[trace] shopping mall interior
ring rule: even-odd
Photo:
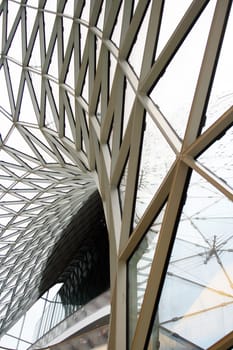
[[[233,349],[233,113],[233,17],[232,0],[1,0],[0,5],[0,279],[0,350],[228,350]]]

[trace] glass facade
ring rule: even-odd
[[[41,295],[60,279],[47,279],[42,292],[41,285],[47,261],[72,220],[90,194],[97,188],[101,197],[109,237],[111,312],[108,345],[109,349],[151,350],[190,349],[230,349],[233,345],[231,314],[232,304],[232,185],[233,98],[232,79],[232,39],[233,17],[231,0],[182,0],[178,2],[171,0],[102,0],[98,1],[82,0],[2,0],[0,4],[0,80],[1,84],[0,113],[0,336],[6,335],[14,324],[17,335],[12,346],[20,348],[19,339],[24,337],[24,332],[17,322]],[[94,275],[95,286],[99,278]],[[51,313],[50,324],[55,319]],[[102,250],[96,243],[96,250]]]

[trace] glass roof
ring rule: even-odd
[[[215,313],[218,321],[220,311],[226,315],[223,303],[231,312],[232,286],[232,150],[233,99],[232,78],[232,35],[233,15],[230,1],[205,0],[201,1],[182,0],[177,8],[173,0],[160,1],[144,0],[133,1],[35,0],[3,0],[0,5],[0,83],[0,286],[0,335],[4,334],[29,308],[39,297],[40,278],[53,247],[87,196],[97,187],[103,200],[112,256],[111,278],[113,282],[123,263],[134,271],[138,260],[139,278],[137,312],[134,324],[130,324],[132,349],[144,348],[156,309],[162,309],[158,318],[164,334],[175,332],[183,339],[204,348],[209,346],[232,330],[231,324],[216,333],[215,339],[190,331],[199,316],[205,321]],[[184,304],[178,302],[181,285],[189,296]],[[120,349],[124,337],[114,336],[115,330],[110,330]],[[113,312],[126,315],[123,304],[114,308]],[[114,293],[112,303],[115,307],[120,293]],[[162,289],[161,304],[158,295]],[[174,296],[176,302],[169,304]]]

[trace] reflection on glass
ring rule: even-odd
[[[210,96],[210,99],[206,114],[206,124],[204,130],[208,127],[222,115],[233,103],[232,75],[228,73],[232,70],[233,51],[229,49],[232,41],[233,21],[233,13],[232,8],[227,25],[217,67]]]
[[[233,161],[232,163],[233,157],[232,153],[233,135],[233,127],[231,127],[221,139],[222,140],[218,140],[203,153],[198,159],[199,162],[220,178],[232,188],[233,188]]]
[[[135,209],[134,225],[136,225],[141,218],[143,214],[150,202],[154,194],[158,189],[171,167],[175,159],[175,155],[171,149],[161,133],[151,119],[149,115],[146,115],[146,125],[144,135],[144,139],[142,151],[142,156],[140,165],[138,186],[137,193],[137,197]]]
[[[214,7],[214,3],[212,0],[209,4],[176,54],[167,68],[165,73],[160,79],[158,83],[152,91],[150,95],[151,99],[156,103],[171,125],[180,137],[183,138],[185,131],[192,102],[200,69],[203,56],[203,52],[205,47],[213,13]],[[193,52],[193,47],[195,47],[195,55]],[[176,7],[175,2],[173,7]],[[169,22],[171,18],[169,15]],[[170,2],[168,8],[170,8]]]
[[[128,311],[129,319],[128,317],[129,335],[129,344],[131,344],[135,329],[137,320],[141,307],[145,291],[153,257],[155,250],[158,238],[162,220],[164,212],[164,207],[154,222],[147,233],[144,237],[137,249],[130,259],[128,263],[128,306]]]
[[[176,239],[163,289],[159,307],[158,318],[155,323],[159,321],[159,331],[160,349],[202,349],[210,346],[232,330],[233,326],[232,314],[233,310],[233,234],[232,230],[233,224],[233,204],[216,189],[197,174],[193,173],[189,187],[186,202],[181,217]]]

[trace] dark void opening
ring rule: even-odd
[[[84,203],[63,233],[61,237],[54,247],[53,251],[48,260],[41,279],[40,289],[41,295],[56,283],[64,283],[59,292],[62,303],[68,314],[70,305],[79,307],[85,304],[108,289],[110,285],[109,262],[109,243],[102,202],[100,197],[98,191],[94,191]]]

